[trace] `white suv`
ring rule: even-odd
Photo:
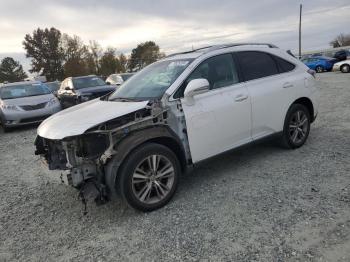
[[[36,142],[36,153],[44,157],[50,169],[67,170],[69,183],[80,190],[81,196],[92,195],[100,203],[110,200],[119,193],[128,204],[137,209],[144,211],[150,211],[164,206],[174,195],[180,174],[186,171],[187,167],[221,153],[276,133],[286,148],[298,148],[304,144],[309,134],[311,124],[317,115],[318,102],[318,90],[313,72],[295,58],[271,44],[228,44],[208,47],[172,55],[150,65],[139,72],[112,94],[66,109],[44,121],[39,127]]]

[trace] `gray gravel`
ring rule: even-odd
[[[87,215],[83,216],[82,204],[77,199],[77,191],[59,182],[59,173],[48,172],[33,153],[34,147],[35,127],[17,129],[8,134],[0,133],[0,261],[68,261],[173,261],[177,260],[198,261],[350,261],[350,74],[332,73],[319,74],[322,96],[319,116],[311,131],[310,136],[305,146],[297,150],[284,150],[270,142],[264,142],[237,150],[207,162],[183,177],[174,200],[161,210],[146,214],[132,210],[119,201],[98,207],[89,202]]]

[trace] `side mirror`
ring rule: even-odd
[[[68,86],[67,85],[64,89],[68,91],[72,89]]]
[[[196,95],[204,93],[208,91],[209,91],[210,84],[209,83],[207,79],[201,78],[199,79],[195,79],[190,81],[186,87],[185,91],[184,92],[184,98],[186,102],[189,105],[193,105],[194,103],[194,99],[192,98]]]

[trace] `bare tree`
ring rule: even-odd
[[[344,34],[342,33],[338,35],[335,39],[330,42],[330,45],[334,48],[345,46],[349,46],[350,44],[350,34]]]

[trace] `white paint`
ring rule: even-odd
[[[147,105],[148,101],[136,102],[127,102],[101,101],[99,98],[91,101],[77,105],[62,111],[46,119],[39,127],[37,132],[39,136],[50,139],[62,139],[66,137],[83,134],[88,129],[112,119],[116,118],[143,108]]]
[[[186,119],[187,130],[191,154],[193,162],[197,162],[225,151],[240,145],[251,141],[251,110],[250,99],[247,88],[244,83],[239,83],[228,87],[211,90],[205,93],[193,96],[194,101],[193,105],[184,103],[184,99],[182,99],[183,108]]]

